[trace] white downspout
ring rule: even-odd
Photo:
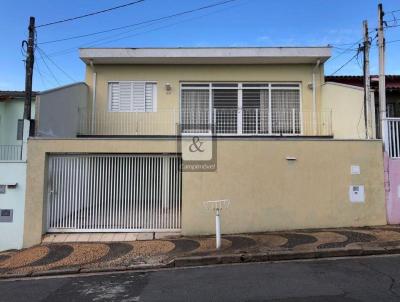
[[[92,60],[91,59],[90,64],[93,73],[92,78],[92,85],[93,89],[92,100],[92,105],[91,124],[91,134],[94,133],[95,128],[96,116],[96,91],[97,77],[97,73],[95,70],[95,68]]]
[[[317,62],[314,68],[313,67],[312,78],[312,86],[313,90],[312,93],[313,105],[312,103],[313,109],[313,127],[314,133],[316,136],[317,132],[317,116],[316,107],[317,109],[316,100],[316,71],[320,65],[320,60],[317,60]]]

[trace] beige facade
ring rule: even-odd
[[[223,212],[223,233],[251,232],[284,229],[373,225],[385,224],[386,220],[384,202],[383,167],[380,141],[292,140],[283,140],[261,139],[254,140],[234,139],[222,139],[217,142],[218,153],[217,172],[184,172],[182,188],[182,233],[189,235],[213,233],[213,214],[203,209],[203,201],[224,198],[231,198],[231,207]],[[172,140],[91,139],[56,140],[34,139],[29,141],[29,152],[24,234],[24,247],[31,246],[41,242],[41,235],[45,232],[46,192],[46,155],[60,153],[176,153],[176,142]],[[349,185],[365,185],[366,199],[364,203],[350,203],[348,195]],[[361,175],[350,175],[350,165],[360,165]],[[285,157],[295,157],[296,161],[288,161]]]
[[[327,82],[322,87],[322,101],[321,106],[322,110],[327,110],[332,112],[332,128],[334,134],[334,138],[341,139],[365,139],[366,137],[364,113],[364,89],[360,87],[337,83]],[[375,123],[374,94],[372,91],[371,98],[371,105],[370,103],[367,110],[368,126],[368,134],[370,138],[374,138],[376,126]]]
[[[228,58],[208,58],[206,64],[197,58],[198,64],[190,64],[191,57],[180,58],[158,57],[159,64],[154,63],[154,58],[136,56],[139,50],[123,49],[109,51],[128,56],[121,58],[105,58],[100,56],[93,65],[90,58],[84,58],[86,65],[86,83],[90,89],[87,104],[88,111],[94,111],[96,116],[89,116],[84,127],[94,127],[106,136],[101,138],[92,137],[67,139],[59,138],[38,138],[29,140],[29,151],[24,234],[24,247],[40,243],[42,234],[46,232],[47,172],[48,157],[52,154],[161,154],[178,152],[176,139],[166,136],[176,133],[176,125],[179,121],[181,86],[182,82],[296,83],[300,85],[300,111],[315,113],[296,138],[270,138],[258,136],[217,137],[217,170],[213,172],[182,172],[182,233],[186,235],[197,235],[214,233],[214,214],[204,209],[203,202],[208,200],[231,199],[231,207],[223,211],[222,218],[223,233],[236,233],[305,228],[360,226],[386,224],[383,171],[382,146],[379,140],[362,141],[358,124],[362,107],[362,92],[347,87],[324,85],[323,63],[327,56],[320,60],[319,55],[309,58],[292,56],[279,58],[272,56],[266,62],[259,56],[238,59],[232,55]],[[109,81],[148,81],[157,83],[157,112],[109,112]],[[334,120],[328,136],[312,139],[300,136],[319,136],[314,126],[328,127],[321,113],[331,111]],[[365,202],[354,203],[349,200],[349,191],[351,186],[365,185]],[[253,53],[304,52],[301,50],[288,48],[271,50],[247,49],[242,51]],[[361,173],[356,175],[350,173],[352,165],[360,166]],[[220,48],[219,52],[228,53],[235,50]],[[131,136],[118,139],[114,134]],[[159,52],[149,48],[145,53]],[[121,131],[118,125],[123,125],[127,131]],[[150,124],[152,131],[146,132]],[[138,133],[145,137],[135,137]],[[119,131],[113,132],[114,126]]]
[[[179,121],[180,97],[180,83],[185,82],[267,82],[300,83],[301,110],[304,114],[304,135],[313,135],[311,121],[313,109],[313,92],[312,88],[314,64],[310,64],[228,65],[123,65],[119,64],[113,65],[86,65],[86,82],[89,87],[89,94],[88,107],[91,112],[94,103],[97,122],[97,130],[103,132],[122,121],[126,121],[127,128],[132,129],[133,123],[155,125],[156,129],[152,129],[152,134],[168,135],[175,134],[176,125]],[[109,112],[109,98],[108,83],[114,81],[153,81],[157,83],[157,112],[145,113],[121,113]],[[327,112],[321,112],[321,86],[323,82],[323,68],[321,64],[315,71],[316,77],[316,104],[317,118],[322,113],[326,118]],[[170,92],[165,89],[166,83],[171,85]],[[93,100],[94,86],[95,88],[95,100]],[[94,71],[96,75],[96,81],[94,81]]]

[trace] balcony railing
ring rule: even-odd
[[[21,160],[22,150],[22,146],[20,145],[0,145],[0,161],[12,161]]]
[[[392,158],[400,158],[400,118],[387,118],[386,121],[387,125],[388,141],[389,156]]]
[[[215,134],[223,136],[332,136],[331,111],[317,112],[315,115],[312,111],[284,110],[270,112],[266,110],[256,108],[246,109],[236,109],[217,108],[210,110],[203,110],[177,111],[173,110],[153,112],[97,112],[94,118],[91,113],[81,112],[78,135],[106,136],[141,135],[176,135],[179,130],[183,134],[207,134],[213,129]]]

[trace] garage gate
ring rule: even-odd
[[[181,227],[181,192],[182,180],[180,167],[181,163],[180,157],[176,155],[134,155],[130,154],[114,155],[80,155],[75,154],[71,155],[49,155],[48,177],[47,232],[104,232],[179,231]]]

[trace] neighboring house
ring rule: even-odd
[[[23,231],[25,204],[26,164],[26,145],[27,133],[24,138],[23,128],[24,96],[24,91],[0,91],[0,234],[0,250],[13,249],[17,249],[22,248],[23,242]],[[35,110],[32,106],[32,117],[34,117]]]
[[[37,102],[39,117],[37,124],[39,136],[30,139],[24,241],[26,247],[39,243],[43,234],[49,232],[178,232],[186,235],[213,234],[213,214],[204,209],[203,203],[208,200],[229,199],[232,205],[223,211],[222,228],[224,233],[235,233],[304,228],[377,225],[386,223],[382,149],[381,140],[369,140],[354,128],[360,118],[360,111],[345,111],[334,102],[350,96],[356,109],[363,106],[363,91],[324,82],[323,64],[332,55],[329,47],[272,48],[164,48],[80,49],[80,56],[86,67],[86,85],[79,84],[79,92],[68,87],[59,90],[64,96],[61,106],[52,106],[52,93],[47,94],[47,102]],[[61,126],[77,131],[48,131]]]
[[[23,122],[24,102],[25,98],[24,91],[0,91],[0,160],[15,160],[20,159],[22,142],[22,128]],[[32,105],[32,119],[34,119],[35,113],[34,105]],[[37,93],[33,93],[34,97]]]
[[[387,117],[392,118],[400,118],[400,75],[388,75],[385,77],[386,91],[386,105]],[[374,93],[375,97],[373,98],[374,102],[374,107],[375,123],[377,128],[376,130],[378,134],[380,133],[379,112],[379,75],[370,75],[370,86]],[[359,87],[363,89],[364,83],[364,76],[348,76],[326,76],[325,79],[328,82],[333,82],[345,84]]]
[[[385,182],[387,213],[388,222],[394,224],[400,224],[400,75],[388,75],[385,77],[386,95],[386,114],[387,118],[385,121],[387,137],[386,136],[385,153]],[[370,86],[375,92],[375,96],[373,106],[375,115],[374,119],[376,127],[376,132],[380,138],[381,124],[379,121],[379,76],[373,74],[370,78]],[[361,76],[330,76],[325,78],[328,81],[346,84],[355,87],[363,87],[365,79]]]

